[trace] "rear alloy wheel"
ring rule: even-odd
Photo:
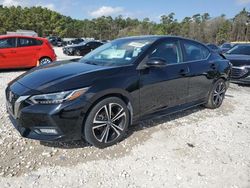
[[[53,61],[49,58],[43,58],[39,60],[39,65],[43,65],[51,63]]]
[[[213,109],[217,108],[221,106],[225,97],[225,94],[227,89],[226,88],[226,84],[224,80],[223,79],[219,79],[214,85],[211,91],[208,99],[208,104],[207,102],[206,107]]]
[[[129,124],[129,112],[125,103],[120,99],[116,97],[110,97],[112,98],[107,98],[97,104],[93,108],[90,112],[87,118],[84,129],[84,136],[87,142],[95,146],[100,148],[104,148],[112,145],[120,141],[124,136],[126,131]]]

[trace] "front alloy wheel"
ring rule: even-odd
[[[105,99],[97,104],[90,112],[88,116],[85,124],[85,128],[84,135],[86,140],[93,145],[97,147],[102,148],[112,145],[116,143],[122,139],[127,129],[129,122],[129,112],[125,103],[121,99],[114,97]]]

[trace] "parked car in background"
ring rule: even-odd
[[[22,36],[12,35],[14,36],[6,35],[2,35],[4,36],[0,36],[0,69],[21,68],[25,68],[34,67],[39,65],[46,64],[52,62],[56,60],[56,55],[51,45],[48,41],[47,39],[43,38],[36,37]]]
[[[86,43],[84,42],[83,42],[79,44],[75,45],[67,46],[63,48],[63,53],[67,55],[70,55],[83,56],[95,49],[104,44],[101,42],[95,41],[91,41]]]
[[[220,48],[222,52],[223,53],[224,53],[231,49],[233,46],[231,43],[225,43],[221,45]]]
[[[233,64],[232,75],[231,75],[233,83],[234,82],[246,84],[250,84],[250,44],[238,44],[238,45],[234,47],[230,50],[224,54],[227,59]]]
[[[52,45],[57,47],[61,47],[66,45],[68,44],[59,37],[53,36],[52,36],[47,38]]]
[[[67,45],[76,45],[84,42],[84,39],[80,38],[76,38],[76,39],[71,40],[67,42]]]
[[[222,51],[217,45],[209,43],[209,44],[206,45],[212,50],[220,54],[222,53]]]
[[[85,56],[77,62],[65,62],[46,65],[32,70],[22,75],[10,83],[6,89],[7,109],[11,119],[17,129],[23,137],[46,141],[64,141],[84,139],[93,145],[101,148],[113,145],[118,142],[124,137],[129,126],[139,119],[155,116],[160,116],[175,112],[195,106],[202,105],[214,109],[221,106],[229,83],[228,81],[231,65],[229,61],[199,42],[182,38],[169,36],[143,36],[118,39],[103,45]]]

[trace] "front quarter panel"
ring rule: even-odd
[[[109,72],[109,76],[103,76],[103,78],[100,74],[97,79],[95,79],[90,89],[86,95],[88,102],[92,103],[93,104],[100,99],[106,96],[113,95],[121,95],[127,99],[128,99],[131,104],[133,109],[133,113],[135,116],[139,114],[139,76],[137,71],[134,66],[128,66],[120,68],[121,70],[116,69],[117,73],[118,74]]]

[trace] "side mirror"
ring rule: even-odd
[[[151,58],[147,61],[146,65],[149,67],[164,67],[168,64],[167,63],[164,59],[158,58]]]

